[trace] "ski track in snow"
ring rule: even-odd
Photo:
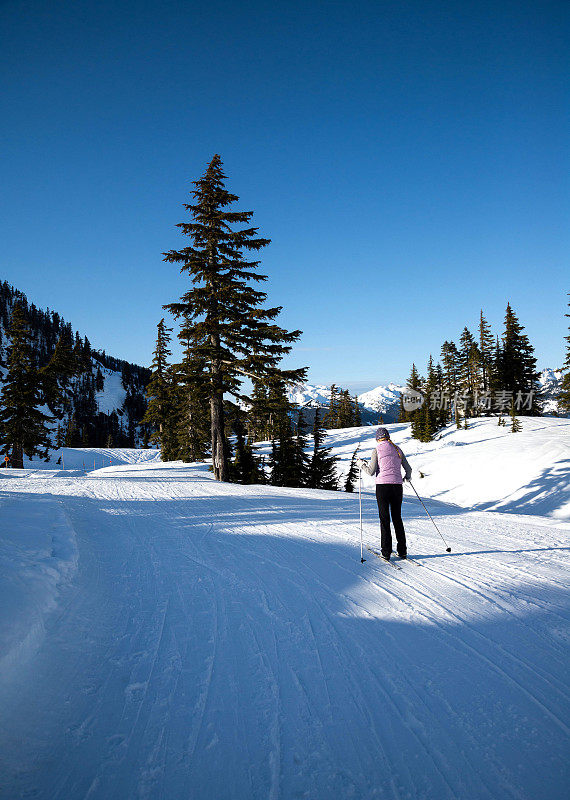
[[[531,800],[566,797],[569,710],[567,568],[569,524],[529,516],[465,510],[440,504],[442,525],[454,551],[447,555],[418,502],[407,497],[404,508],[410,551],[423,567],[404,564],[398,573],[372,557],[360,565],[357,498],[346,494],[215,484],[203,466],[143,464],[107,468],[84,476],[27,474],[2,483],[1,499],[22,505],[56,500],[74,530],[79,557],[73,579],[61,583],[57,605],[45,618],[43,635],[17,672],[0,681],[0,797],[74,800],[298,798],[384,798],[392,800]],[[372,498],[365,497],[365,542],[379,545]]]

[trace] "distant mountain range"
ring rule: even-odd
[[[376,424],[381,414],[384,422],[395,422],[398,415],[400,394],[405,390],[405,386],[390,383],[386,386],[379,386],[367,392],[358,395],[358,401],[361,408],[362,424]],[[331,391],[329,387],[321,385],[301,384],[289,390],[288,397],[290,402],[301,408],[309,410],[317,408],[329,408]]]
[[[371,390],[358,395],[358,401],[360,405],[363,424],[376,424],[380,415],[386,423],[396,421],[399,410],[399,401],[401,393],[407,388],[403,385],[390,383],[386,386],[378,386]],[[304,409],[328,408],[330,403],[330,387],[319,385],[307,384],[296,385],[289,391],[288,396],[290,402]],[[539,375],[539,381],[543,404],[543,413],[551,415],[558,413],[558,406],[556,398],[560,390],[562,377],[562,371],[545,367]]]

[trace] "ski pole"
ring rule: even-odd
[[[408,482],[411,486],[422,505],[428,516],[432,522],[438,533],[446,546],[446,552],[451,552],[451,548],[448,545],[432,517],[426,507],[423,501],[418,494],[411,480],[408,480]]]
[[[360,538],[361,560],[361,564],[366,560],[363,556],[363,537],[362,514],[362,479],[361,470],[359,470],[359,502],[360,524]]]

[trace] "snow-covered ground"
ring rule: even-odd
[[[528,514],[539,514],[570,520],[570,419],[553,417],[520,417],[522,431],[513,435],[508,427],[498,426],[496,418],[471,419],[467,430],[449,426],[432,442],[423,444],[410,437],[409,424],[387,424],[394,442],[401,446],[414,470],[413,481],[419,494],[471,509],[511,511]],[[374,428],[355,428],[330,432],[326,442],[341,458],[341,470],[346,471],[354,449],[360,442],[360,453],[367,459],[374,446]],[[373,487],[374,480],[365,476],[364,487]]]
[[[215,484],[205,465],[135,463],[117,455],[118,465],[72,476],[66,471],[0,471],[0,647],[0,797],[63,800],[310,798],[314,800],[338,798],[560,800],[567,796],[570,694],[568,683],[568,559],[570,523],[561,519],[567,504],[569,421],[523,419],[524,432],[512,436],[491,421],[475,422],[469,431],[447,431],[440,441],[423,446],[409,440],[403,426],[390,426],[395,440],[401,442],[417,475],[415,483],[453,549],[448,555],[419,502],[407,489],[404,510],[410,551],[422,565],[404,563],[399,571],[366,552],[367,562],[360,564],[357,494]],[[329,439],[346,464],[360,438],[365,457],[370,444],[371,429],[332,431]],[[365,543],[378,544],[378,527],[371,483],[366,485],[363,499]]]

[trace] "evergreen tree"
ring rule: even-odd
[[[470,331],[465,327],[460,337],[459,360],[459,387],[464,396],[463,407],[464,415],[466,420],[472,409],[476,414],[478,409],[472,404],[479,387],[478,375],[479,359],[479,350],[476,342]]]
[[[408,378],[407,384],[408,388],[412,389],[416,391],[421,391],[421,387],[423,382],[421,377],[418,372],[414,363],[412,366],[409,379]]]
[[[268,394],[268,388],[260,381],[253,381],[253,390],[251,396],[250,405],[247,417],[248,432],[254,441],[259,441],[271,438],[269,427],[269,418],[270,414]]]
[[[79,446],[79,441],[78,430],[75,411],[70,416],[67,423],[65,437],[65,447],[75,447]]]
[[[353,426],[353,419],[354,421],[352,402],[348,390],[341,390],[338,408],[338,419],[336,428],[347,428]]]
[[[295,486],[302,487],[307,485],[308,477],[308,471],[309,459],[306,453],[307,442],[306,431],[306,426],[303,413],[300,410],[297,422],[297,429],[294,447],[294,458],[293,456]]]
[[[399,410],[397,420],[397,422],[403,423],[408,421],[408,413],[404,407],[403,401],[403,397],[404,396],[400,395],[399,402]]]
[[[558,404],[559,410],[563,413],[570,413],[570,325],[569,328],[569,335],[564,338],[567,343],[566,350],[566,357],[562,369],[564,374],[562,379],[561,390],[558,397]],[[565,316],[570,319],[570,314],[566,313]]]
[[[236,452],[232,468],[232,479],[236,482],[244,484],[256,484],[264,482],[264,476],[261,468],[259,459],[255,454],[251,441],[247,438],[246,433],[245,415],[239,408],[234,419],[233,427],[236,437]]]
[[[492,386],[493,351],[494,339],[492,334],[490,325],[485,318],[481,309],[480,314],[480,318],[478,331],[479,335],[479,350],[481,370],[482,385],[481,389],[485,392],[490,391]]]
[[[525,394],[532,393],[531,407],[525,410],[532,415],[539,415],[539,386],[533,347],[531,346],[527,336],[523,333],[524,329],[509,303],[506,310],[505,319],[505,328],[502,340],[502,346],[498,355],[498,386],[507,391],[512,391],[515,398],[519,393]]]
[[[163,317],[157,325],[157,337],[151,369],[152,369],[151,378],[147,388],[148,405],[142,423],[151,427],[150,441],[160,447],[163,460],[174,460],[176,454],[172,452],[173,448],[173,436],[171,425],[173,410],[173,393],[171,377],[168,364],[168,357],[172,354],[169,348],[171,329],[166,326]]]
[[[407,421],[411,421],[411,434],[413,438],[421,439],[421,408],[416,408],[406,412]],[[423,380],[417,370],[415,363],[413,363],[407,383],[407,387],[412,390],[417,392],[421,392],[423,387]]]
[[[350,493],[354,492],[356,481],[358,477],[358,467],[356,462],[359,449],[359,445],[354,452],[351,460],[348,472],[346,478],[344,486],[344,491]]]
[[[23,455],[30,457],[37,454],[46,457],[51,444],[48,423],[52,418],[39,410],[42,400],[39,376],[34,363],[32,340],[27,320],[20,305],[16,304],[13,308],[12,318],[9,333],[11,343],[8,349],[7,374],[2,380],[4,385],[0,408],[0,441],[3,455],[11,452],[11,463],[14,468],[23,468]]]
[[[39,371],[45,398],[51,411],[60,418],[70,405],[70,386],[73,377],[78,374],[78,367],[76,355],[73,348],[73,340],[70,328],[65,327],[59,337],[53,354],[50,361]]]
[[[337,388],[335,384],[331,384],[331,390],[329,408],[328,412],[325,418],[328,429],[334,429],[340,427],[338,421],[338,401]]]
[[[272,451],[270,459],[270,481],[271,485],[293,487],[298,486],[297,461],[296,443],[293,434],[291,421],[288,413],[283,413],[277,421],[274,427],[278,438],[272,440]]]
[[[522,428],[520,421],[517,418],[515,414],[515,407],[514,402],[512,402],[510,411],[511,421],[511,432],[514,433],[519,432]]]
[[[308,488],[323,489],[332,489],[336,490],[338,487],[335,465],[337,461],[337,457],[332,455],[332,449],[324,446],[324,440],[326,436],[325,430],[321,421],[319,410],[317,408],[315,416],[312,433],[314,441],[314,446],[312,456],[308,467],[307,484]]]
[[[437,376],[432,357],[430,354],[427,373],[427,379],[423,388],[424,402],[421,408],[417,410],[412,414],[411,427],[411,433],[412,437],[424,442],[432,441],[434,434],[437,429],[437,410],[432,407],[432,399],[437,389]]]
[[[209,448],[210,424],[208,409],[209,391],[209,381],[207,377],[205,360],[197,354],[186,341],[183,363],[173,366],[170,372],[170,392],[174,414],[174,418],[170,425],[177,453],[175,457],[187,462],[202,461],[206,456]],[[244,472],[242,477],[247,477],[249,482],[250,475]],[[235,417],[239,412],[241,422],[241,412],[236,411]]]
[[[441,355],[443,366],[443,380],[444,392],[453,404],[450,408],[448,418],[451,419],[452,409],[454,415],[457,427],[459,427],[459,410],[457,400],[457,394],[459,390],[459,353],[456,346],[453,341],[446,340],[441,349]]]
[[[269,458],[270,482],[273,485],[293,487],[299,485],[299,479],[296,473],[296,446],[291,419],[292,407],[289,401],[284,381],[279,376],[275,376],[270,379],[267,394],[268,428],[272,442],[272,451]],[[301,426],[304,424],[301,417]]]
[[[56,434],[55,449],[62,449],[65,445],[65,430],[62,425],[58,423],[57,425]]]
[[[356,427],[360,427],[362,424],[362,419],[361,414],[360,405],[358,401],[358,397],[355,393],[354,400],[354,404],[353,425]]]
[[[165,254],[165,261],[181,264],[181,271],[188,273],[193,285],[182,297],[180,302],[166,306],[174,315],[183,319],[182,335],[191,342],[196,355],[204,359],[208,369],[212,459],[215,479],[225,481],[229,479],[228,452],[225,434],[223,397],[226,392],[239,399],[249,401],[240,389],[244,376],[261,381],[279,373],[285,381],[299,381],[305,378],[306,370],[279,371],[278,364],[300,335],[300,331],[289,332],[274,324],[281,308],[262,309],[266,294],[254,288],[254,284],[267,279],[256,271],[260,262],[244,260],[244,251],[260,251],[270,240],[257,237],[257,228],[247,227],[253,212],[228,211],[227,207],[239,199],[225,189],[221,158],[215,155],[202,178],[194,182],[194,203],[184,205],[194,218],[192,222],[179,224],[181,231],[191,238],[192,245],[177,251],[172,250]],[[237,230],[232,229],[234,224],[243,226]]]

